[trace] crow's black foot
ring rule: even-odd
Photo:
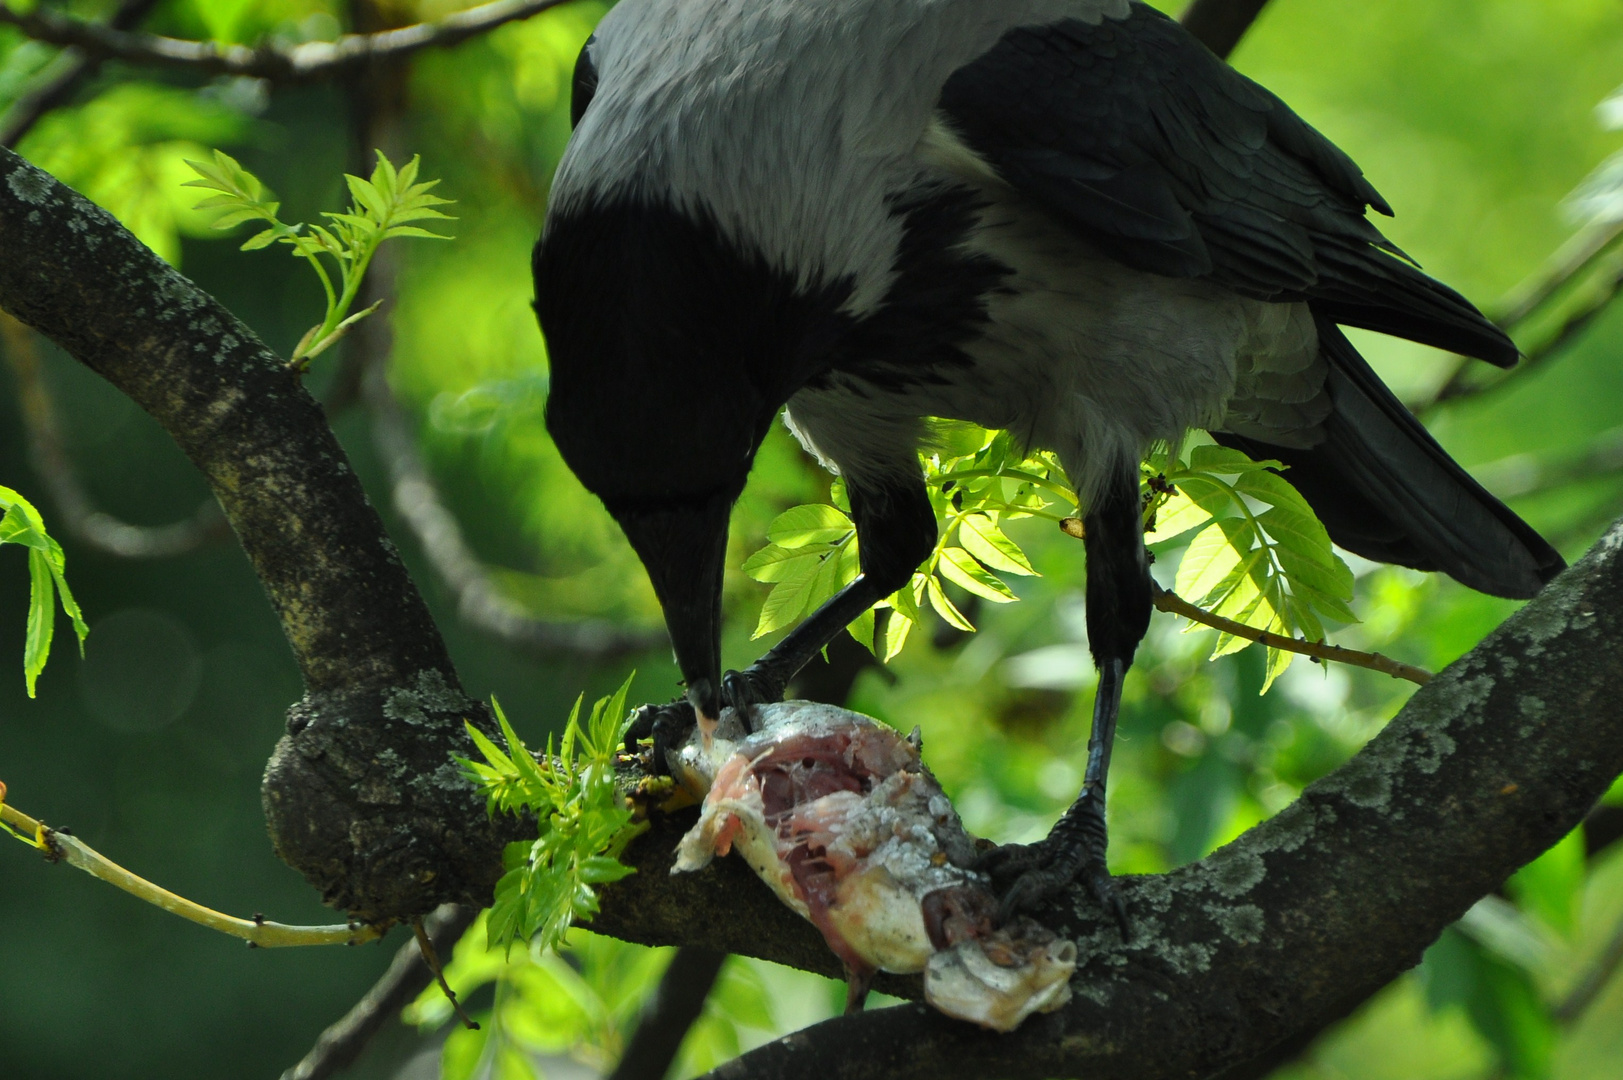
[[[755,706],[782,701],[787,685],[764,673],[755,665],[744,671],[730,670],[722,676],[722,694],[723,702],[737,711],[751,731],[757,730],[759,726],[755,719]]]
[[[628,753],[635,755],[639,753],[641,740],[652,739],[650,771],[655,775],[669,775],[668,752],[679,749],[684,745],[696,722],[696,715],[692,706],[684,698],[670,703],[661,705],[650,704],[642,706],[636,710],[625,740],[625,746]]]
[[[1102,909],[1116,920],[1124,941],[1131,937],[1126,908],[1105,865],[1106,840],[1103,813],[1094,797],[1084,796],[1060,820],[1046,839],[1031,845],[1008,845],[994,849],[981,857],[976,868],[990,875],[997,884],[1007,883],[999,906],[998,924],[1005,924],[1017,914],[1034,909],[1079,880],[1085,882]]]

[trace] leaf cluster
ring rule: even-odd
[[[886,662],[899,653],[914,626],[923,621],[926,605],[953,627],[972,632],[974,626],[947,594],[944,581],[992,603],[1010,603],[1018,596],[999,575],[1037,576],[1028,558],[1002,527],[1008,521],[1033,515],[1060,520],[1050,509],[1056,499],[1074,499],[1053,456],[1043,452],[1028,457],[1017,453],[1006,432],[992,432],[966,425],[939,423],[935,433],[937,449],[922,461],[928,493],[939,522],[937,544],[908,584],[850,624],[850,634]],[[836,481],[832,505],[803,505],[786,510],[769,525],[768,544],[743,563],[743,570],[757,581],[773,584],[753,635],[759,637],[794,623],[854,580],[860,571],[859,544],[842,486]],[[877,613],[886,612],[882,634],[877,630]]]
[[[1199,445],[1183,460],[1171,448],[1161,447],[1144,463],[1146,541],[1167,541],[1202,526],[1180,561],[1175,590],[1198,606],[1251,627],[1323,641],[1325,620],[1351,624],[1352,574],[1309,505],[1281,475],[1279,461],[1253,461],[1241,452],[1215,445]],[[938,524],[938,543],[906,587],[882,601],[849,627],[853,636],[886,662],[896,656],[927,606],[952,627],[969,632],[975,628],[943,587],[947,582],[992,603],[1010,603],[1019,597],[1001,575],[1032,576],[1037,574],[1021,547],[1004,532],[1006,522],[1029,516],[1061,521],[1059,509],[1076,508],[1074,493],[1056,457],[1047,451],[1022,455],[1007,433],[942,423],[936,430],[938,448],[920,462]],[[832,504],[795,506],[777,517],[768,529],[768,544],[747,559],[742,569],[754,579],[772,585],[755,629],[756,638],[793,624],[855,579],[860,569],[859,544],[843,491],[837,481]],[[1266,686],[1290,665],[1293,653],[1270,649]],[[1247,640],[1223,633],[1215,646],[1213,658],[1247,647]],[[883,636],[876,641],[876,612],[888,611]]]
[[[457,946],[443,973],[459,1000],[468,1001],[481,987],[495,985],[490,1009],[476,1014],[480,1027],[476,1031],[457,1027],[448,1033],[441,1059],[442,1080],[531,1080],[540,1075],[536,1058],[567,1055],[596,1075],[608,1075],[619,1060],[637,1026],[648,994],[661,978],[675,950],[640,946],[575,928],[556,952],[536,946],[509,952],[487,949],[483,914]],[[753,1041],[780,1032],[771,995],[761,975],[764,962],[729,957],[704,1004],[703,1014],[687,1033],[673,1076],[694,1076],[739,1055],[749,1031]],[[431,984],[405,1009],[402,1019],[425,1033],[444,1027],[454,1016],[450,1001]]]
[[[54,635],[56,605],[59,597],[62,608],[72,622],[81,650],[89,631],[65,578],[65,556],[59,543],[48,534],[40,514],[28,501],[12,489],[0,486],[0,508],[5,509],[0,521],[0,545],[12,543],[28,548],[31,588],[25,640],[24,670],[29,698],[35,697],[37,679],[46,664]]]
[[[1201,527],[1185,551],[1177,569],[1175,591],[1197,606],[1247,626],[1315,641],[1325,640],[1324,620],[1350,624],[1359,621],[1349,607],[1354,583],[1352,571],[1334,550],[1329,535],[1305,499],[1279,472],[1284,467],[1277,461],[1254,461],[1239,451],[1215,445],[1200,445],[1192,449],[1186,464],[1168,451],[1155,456],[1145,465],[1150,491],[1146,506],[1147,542],[1164,541]],[[1296,654],[1270,647],[1264,690],[1289,666]],[[1244,649],[1250,642],[1229,634],[1219,634],[1212,658]]]
[[[489,945],[509,947],[519,940],[537,939],[543,948],[556,946],[575,919],[589,918],[599,910],[595,887],[616,881],[634,872],[617,859],[627,843],[643,830],[615,783],[614,758],[630,723],[625,704],[631,681],[629,677],[614,695],[596,702],[584,726],[580,721],[582,699],[577,699],[555,753],[550,735],[544,755],[532,755],[494,700],[492,705],[508,748],[504,751],[470,723],[467,729],[485,761],[459,760],[486,796],[489,813],[534,814],[540,830],[537,839],[510,844],[504,853],[505,873],[498,883],[487,923]]]
[[[307,260],[320,280],[328,305],[323,321],[307,331],[294,350],[292,361],[301,368],[344,336],[355,324],[376,310],[378,303],[353,315],[349,313],[371,260],[384,240],[406,237],[450,239],[410,223],[428,220],[451,220],[450,216],[434,208],[451,202],[430,193],[439,181],[416,182],[421,159],[415,157],[398,171],[381,151],[376,151],[377,163],[369,179],[344,174],[353,201],[347,212],[322,212],[328,224],[287,224],[278,219],[280,205],[261,181],[226,153],[216,149],[211,162],[187,161],[200,177],[183,185],[220,192],[198,203],[195,208],[223,210],[212,226],[223,231],[254,221],[265,226],[242,244],[241,251],[257,250],[279,242],[290,246],[294,255]],[[320,257],[330,257],[339,271],[337,287]]]

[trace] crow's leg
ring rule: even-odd
[[[696,713],[692,705],[683,697],[667,704],[647,704],[636,709],[625,737],[625,749],[628,754],[638,755],[642,740],[652,739],[651,772],[655,775],[669,775],[668,752],[679,750],[686,742],[696,722]]]
[[[1000,880],[1011,881],[1000,906],[1000,919],[1005,921],[1017,911],[1035,906],[1082,877],[1103,907],[1117,918],[1125,938],[1128,934],[1127,915],[1106,869],[1106,785],[1124,678],[1148,624],[1153,601],[1142,537],[1141,509],[1136,470],[1122,470],[1084,519],[1087,567],[1086,612],[1090,648],[1099,674],[1085,775],[1080,795],[1044,840],[1034,845],[1002,847],[986,855],[982,866]]]
[[[723,698],[726,703],[740,709],[781,700],[791,678],[861,613],[908,583],[918,565],[932,553],[937,533],[935,516],[922,483],[909,477],[909,482],[894,481],[890,487],[863,487],[851,479],[847,487],[860,546],[861,572],[857,578],[820,607],[745,672],[730,671],[723,675]],[[896,475],[909,476],[904,467]]]
[[[790,680],[851,622],[894,589],[882,593],[865,573],[858,577],[799,624],[775,646],[745,671],[728,671],[722,676],[723,701],[737,709],[781,700]]]

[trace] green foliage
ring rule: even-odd
[[[448,1080],[482,1076],[519,1080],[537,1075],[535,1056],[567,1055],[597,1073],[609,1073],[622,1054],[650,988],[658,981],[675,950],[642,947],[573,928],[555,951],[542,949],[535,943],[523,950],[490,950],[483,945],[487,933],[483,915],[462,939],[444,973],[450,986],[464,1002],[482,986],[496,986],[492,1008],[477,1015],[481,1030],[453,1030],[445,1042],[441,1075]],[[736,957],[727,960],[698,1020],[686,1038],[675,1075],[691,1075],[708,1070],[738,1055],[753,1033],[756,1041],[778,1028],[761,964]],[[404,1021],[426,1031],[441,1028],[453,1018],[451,1006],[436,986],[430,986],[405,1010]]]
[[[319,277],[328,306],[323,321],[307,331],[294,350],[291,361],[300,368],[341,339],[352,326],[375,311],[381,302],[353,315],[348,314],[376,249],[386,240],[405,237],[449,239],[410,222],[451,219],[435,207],[451,202],[430,193],[439,180],[416,183],[420,160],[417,156],[397,171],[380,150],[370,179],[344,175],[354,201],[347,212],[322,212],[330,224],[284,224],[277,216],[280,206],[261,182],[230,156],[216,149],[210,162],[191,160],[186,162],[200,177],[182,185],[221,192],[195,205],[197,209],[217,209],[225,211],[212,223],[215,229],[226,230],[251,221],[266,226],[242,244],[242,251],[256,250],[278,242],[289,245],[295,256],[305,258]],[[319,256],[326,255],[336,263],[340,276],[338,290]]]
[[[28,549],[31,588],[24,652],[24,672],[29,698],[35,697],[36,682],[47,661],[54,636],[55,614],[58,599],[72,622],[82,652],[88,629],[65,578],[65,557],[59,543],[48,534],[41,516],[29,502],[12,489],[0,486],[0,544],[19,544]]]
[[[1241,452],[1214,445],[1199,445],[1184,462],[1163,448],[1145,462],[1147,542],[1168,541],[1203,525],[1179,563],[1176,590],[1191,602],[1246,626],[1323,641],[1325,619],[1352,624],[1353,574],[1334,550],[1328,534],[1302,496],[1278,474],[1279,461],[1253,461]],[[907,587],[875,606],[890,611],[882,648],[874,644],[874,610],[852,625],[851,634],[888,662],[899,652],[927,603],[949,625],[967,632],[975,629],[943,588],[945,582],[998,605],[1019,599],[999,574],[1037,575],[1023,549],[1004,532],[1004,523],[1026,517],[1061,518],[1051,507],[1076,501],[1059,463],[1050,452],[1021,456],[1007,435],[953,424],[941,431],[944,448],[923,460],[925,480],[940,525],[937,546]],[[801,505],[781,513],[768,529],[768,543],[742,564],[747,575],[773,586],[757,621],[756,638],[793,624],[855,578],[859,570],[858,540],[838,485],[834,505]],[[1264,690],[1289,666],[1295,654],[1271,648]],[[1220,634],[1212,658],[1240,650],[1252,643],[1230,634]]]
[[[209,235],[207,216],[197,213],[180,187],[191,173],[185,162],[207,154],[206,145],[228,144],[242,139],[250,129],[250,121],[219,97],[151,83],[135,82],[116,85],[79,106],[50,113],[23,140],[19,149],[26,158],[108,210],[144,243],[171,263],[179,263],[181,237]]]
[[[576,700],[555,755],[550,735],[545,754],[537,760],[510,725],[498,704],[492,702],[507,748],[505,752],[471,724],[466,727],[485,760],[461,762],[486,796],[489,813],[534,814],[541,830],[536,840],[509,844],[504,854],[506,872],[497,884],[487,926],[490,947],[510,947],[520,940],[538,939],[543,949],[556,946],[575,919],[588,918],[599,910],[595,886],[617,881],[634,871],[617,861],[626,844],[647,826],[633,821],[632,811],[615,783],[614,760],[630,722],[625,703],[631,682],[629,677],[613,696],[597,701],[584,728],[580,722],[581,699]]]
[[[1352,572],[1334,550],[1329,535],[1305,499],[1276,471],[1282,467],[1275,461],[1256,462],[1238,451],[1215,445],[1194,446],[1186,464],[1165,453],[1152,458],[1146,468],[1151,473],[1153,497],[1146,514],[1150,543],[1166,540],[1204,525],[1188,546],[1178,566],[1174,589],[1185,599],[1209,611],[1252,628],[1319,641],[1325,640],[1324,619],[1350,624],[1359,621],[1349,607],[1355,585]],[[1295,653],[1270,648],[1264,692],[1291,663]],[[1245,648],[1250,641],[1221,633],[1212,654],[1214,658]]]
[[[1004,523],[1033,515],[1059,520],[1050,510],[1055,498],[1071,498],[1056,460],[1045,452],[1022,458],[1005,433],[943,423],[938,432],[943,447],[923,461],[927,491],[940,523],[936,547],[905,587],[884,600],[850,626],[851,635],[887,662],[898,654],[928,605],[948,624],[969,632],[975,627],[946,594],[944,580],[994,604],[1010,603],[1018,596],[997,574],[1037,576],[1023,550],[1003,532]],[[836,483],[833,505],[799,505],[778,516],[768,529],[768,545],[747,558],[742,569],[755,580],[773,585],[756,624],[755,638],[789,626],[854,580],[860,569],[859,546],[842,488]],[[888,611],[883,637],[876,641],[876,612]]]

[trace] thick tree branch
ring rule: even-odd
[[[1205,860],[1168,875],[1122,879],[1135,933],[1125,945],[1079,889],[1040,914],[1080,947],[1074,1002],[1008,1036],[991,1036],[913,1005],[840,1019],[761,1048],[720,1071],[722,1075],[833,1078],[984,1075],[1015,1077],[1191,1077],[1249,1060],[1338,1016],[1413,963],[1441,929],[1580,822],[1623,765],[1623,525],[1477,648],[1421,689],[1392,724],[1348,764],[1306,790],[1296,804]],[[278,848],[338,904],[376,918],[421,914],[441,898],[486,898],[503,841],[448,759],[462,744],[460,718],[482,715],[457,689],[441,641],[316,407],[284,365],[231,316],[95,208],[12,154],[0,153],[0,303],[108,378],[157,417],[210,479],[285,624],[309,688],[266,778],[267,806]],[[626,853],[641,872],[606,890],[593,928],[632,940],[740,952],[834,975],[835,961],[812,928],[782,907],[736,858],[672,879],[666,873],[683,819],[661,817]],[[883,989],[916,997],[917,980],[888,979]]]
[[[499,868],[502,823],[492,823],[450,754],[471,752],[462,721],[488,722],[483,709],[464,696],[430,615],[316,403],[287,366],[230,313],[142,245],[106,213],[9,151],[0,154],[0,306],[43,333],[138,403],[167,430],[210,483],[275,607],[304,677],[307,697],[290,712],[289,729],[266,773],[265,806],[279,855],[307,875],[330,903],[367,921],[423,915],[442,902],[486,903]]]
[[[1385,731],[1345,766],[1307,789],[1295,805],[1203,861],[1165,876],[1122,879],[1135,933],[1126,946],[1080,890],[1042,914],[1049,923],[1078,942],[1081,957],[1073,1004],[1008,1036],[991,1036],[915,1006],[837,1019],[757,1050],[717,1072],[717,1077],[832,1078],[951,1076],[1148,1078],[1202,1076],[1256,1057],[1303,1031],[1318,1030],[1414,963],[1445,926],[1580,822],[1623,764],[1623,525],[1618,525],[1592,551],[1472,652],[1421,689]],[[677,821],[640,840],[627,855],[643,870],[608,892],[594,928],[648,943],[698,943],[833,973],[833,963],[808,927],[784,912],[735,860],[720,860],[704,873],[666,878]]]
[[[78,477],[62,437],[54,406],[44,379],[36,334],[12,317],[0,311],[0,348],[15,379],[18,406],[28,438],[29,460],[46,487],[69,533],[81,542],[106,554],[132,559],[168,558],[186,554],[204,545],[229,540],[231,530],[213,497],[200,504],[190,517],[164,526],[136,526],[97,509]]]
[[[99,70],[102,60],[75,49],[68,49],[61,53],[16,100],[0,122],[0,146],[13,147],[45,114],[67,102],[81,85]],[[112,30],[128,30],[138,25],[157,4],[159,0],[124,0],[105,24]]]
[[[1180,17],[1183,25],[1199,40],[1220,57],[1228,57],[1265,7],[1268,0],[1194,0]]]
[[[192,41],[120,30],[67,17],[40,6],[26,15],[0,3],[0,22],[13,24],[35,40],[76,49],[95,60],[116,59],[133,63],[184,68],[211,75],[246,76],[280,82],[306,82],[324,79],[377,62],[397,58],[427,48],[453,46],[512,21],[524,19],[564,3],[568,0],[497,0],[437,20],[372,34],[347,34],[332,42],[310,42],[289,46],[265,42],[253,47]]]

